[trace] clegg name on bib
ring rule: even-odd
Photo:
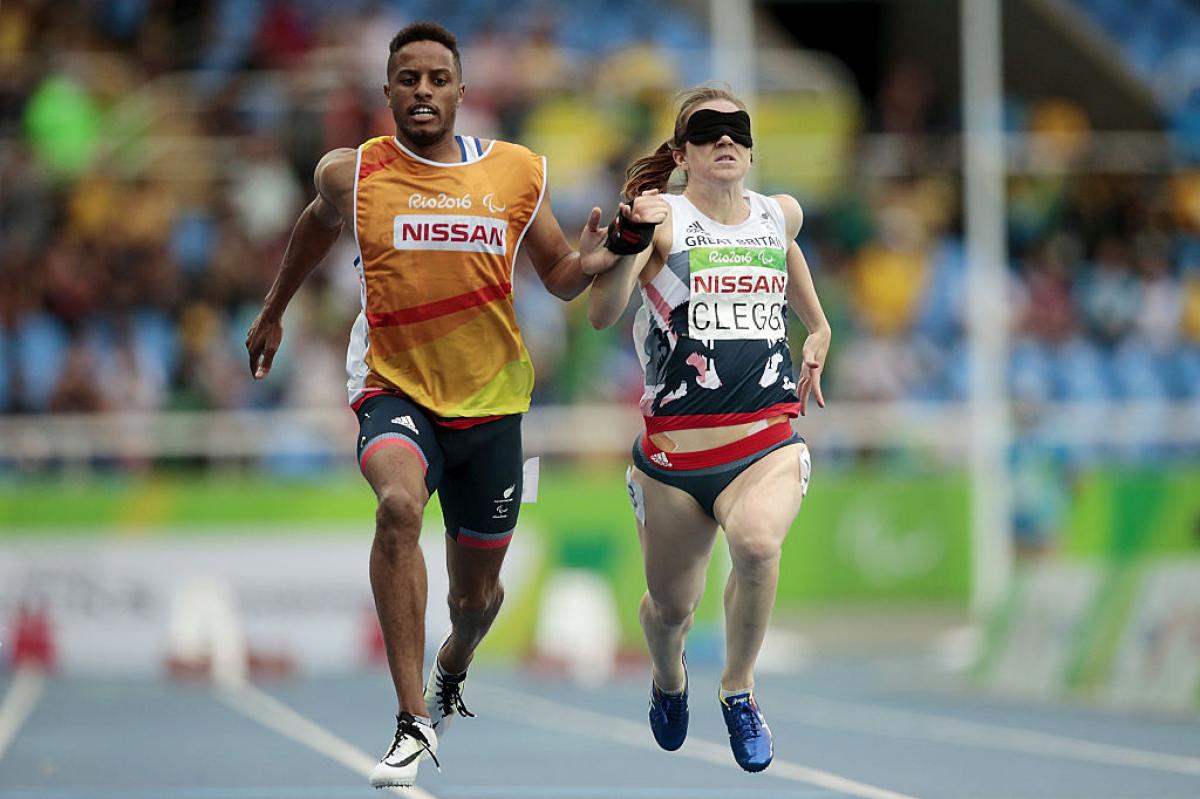
[[[785,314],[787,277],[785,252],[780,248],[766,247],[725,246],[721,247],[694,247],[689,252],[691,291],[689,310],[689,333],[694,338],[721,339],[777,339],[786,335],[786,319]]]

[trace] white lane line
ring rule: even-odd
[[[1107,765],[1114,765],[1200,776],[1200,758],[1190,757],[1103,743],[1057,734],[958,719],[925,713],[806,696],[796,698],[796,703],[780,706],[773,712],[791,720],[819,727],[828,727],[910,739],[921,738],[934,742],[977,747],[1063,758]]]
[[[215,688],[216,696],[233,709],[275,731],[333,760],[364,777],[368,777],[377,761],[363,751],[294,710],[274,697],[247,683],[219,685]],[[434,795],[414,785],[408,788],[390,788],[395,794],[412,799],[438,799]]]
[[[482,690],[478,684],[474,689],[478,701],[499,704],[513,721],[577,735],[603,739],[638,748],[661,751],[647,734],[645,726],[623,718],[567,705],[530,694],[489,684]],[[826,771],[775,758],[764,774],[807,784],[864,799],[917,799],[912,796],[860,782]],[[737,769],[728,746],[689,736],[685,744],[675,755]]]
[[[331,791],[328,786],[226,787],[204,788],[90,789],[0,788],[0,799],[362,799],[365,795],[362,788]],[[561,785],[516,785],[484,786],[475,785],[454,789],[455,799],[612,799],[617,796],[623,799],[730,799],[730,789],[711,790],[697,789],[642,788],[614,785],[567,786]],[[829,799],[829,792],[815,789],[810,791],[789,786],[782,789],[738,789],[738,799],[802,799],[806,797]],[[1156,796],[1155,799],[1195,799],[1195,796],[1181,797]]]
[[[2,759],[24,724],[32,713],[44,691],[45,677],[41,671],[22,668],[17,670],[10,683],[8,690],[0,707],[0,759]]]

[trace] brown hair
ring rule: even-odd
[[[676,98],[676,103],[679,107],[674,126],[674,132],[672,138],[664,142],[651,154],[635,160],[626,171],[626,180],[623,190],[624,199],[631,199],[650,189],[666,190],[670,178],[676,167],[673,152],[683,149],[686,124],[693,109],[700,104],[714,100],[728,100],[745,111],[746,105],[728,89],[718,85],[703,85],[683,91]]]

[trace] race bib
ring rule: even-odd
[[[689,334],[694,338],[715,339],[779,339],[786,335],[785,315],[787,278],[786,255],[782,249],[772,247],[720,246],[714,247],[694,247],[689,252],[690,274]]]
[[[800,451],[800,467],[801,493],[802,497],[806,497],[809,485],[812,467],[810,451],[805,443],[799,447]]]
[[[645,525],[645,506],[644,493],[642,487],[633,477],[633,466],[628,466],[626,474],[627,492],[637,520],[641,524]]]

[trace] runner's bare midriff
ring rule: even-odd
[[[691,452],[715,448],[727,445],[746,437],[754,429],[763,429],[763,421],[742,424],[709,428],[698,428],[651,434],[650,441],[660,449],[666,452]],[[787,415],[778,415],[765,420],[767,426],[787,421]]]

